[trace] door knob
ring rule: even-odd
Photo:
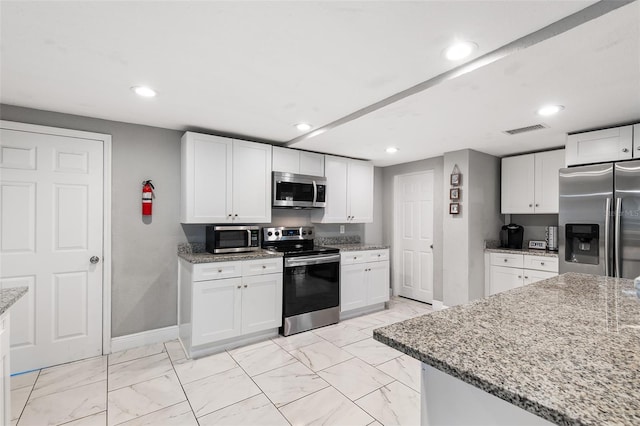
[[[100,258],[96,256],[92,256],[90,259],[90,263],[93,264],[97,264],[100,260]]]

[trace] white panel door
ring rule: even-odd
[[[192,345],[197,346],[241,335],[241,277],[224,279],[193,282],[193,303],[192,322],[193,326]]]
[[[15,329],[12,338],[12,371],[16,372],[45,367],[102,354],[103,163],[103,141],[2,129],[0,139],[0,261],[2,265],[0,285],[4,288],[26,285],[30,291],[13,309]],[[98,258],[98,263],[92,264],[89,259],[94,256]]]
[[[519,287],[524,284],[524,274],[522,269],[496,266],[491,267],[490,295],[492,295]]]
[[[373,202],[374,180],[374,169],[371,163],[362,161],[350,160],[348,167],[348,187],[347,210],[350,217],[349,222],[358,223],[369,223],[373,222]],[[332,187],[328,184],[328,191]]]
[[[227,222],[231,220],[232,206],[232,188],[231,184],[232,174],[232,140],[225,138],[207,135],[192,134],[192,138],[188,142],[192,148],[192,156],[189,161],[192,165],[189,169],[189,178],[191,183],[187,192],[189,207],[187,207],[188,215],[186,222],[191,223],[210,223]]]
[[[233,198],[233,220],[237,223],[269,223],[271,219],[271,163],[272,153],[270,145],[257,143],[233,140],[233,188],[232,192]]]
[[[397,250],[399,261],[396,265],[395,280],[399,285],[399,295],[428,303],[433,302],[433,218],[434,210],[433,170],[422,173],[398,176],[396,203],[396,232]]]
[[[529,154],[505,158],[502,159],[501,183],[501,211],[503,214],[530,213],[534,213],[534,175],[535,171],[534,160],[534,154]]]
[[[354,264],[348,265],[342,264],[340,270],[340,289],[341,293],[340,300],[340,310],[343,312],[363,307],[367,305],[367,292],[365,268],[366,264]]]
[[[535,213],[559,213],[559,169],[564,168],[565,160],[565,150],[555,150],[535,154]]]
[[[273,274],[258,275],[243,277],[242,281],[243,285],[242,292],[242,333],[245,334],[281,327],[282,323],[282,304],[283,280],[282,273]]]
[[[312,212],[312,221],[326,223],[347,223],[347,178],[348,160],[340,157],[325,156],[325,175],[327,182],[326,207],[322,210]]]
[[[367,271],[366,273],[367,277],[367,304],[376,304],[385,302],[389,300],[389,261],[383,261],[381,262],[373,262],[365,264]]]
[[[524,285],[534,283],[539,281],[557,276],[558,274],[554,272],[541,271],[525,269],[524,272],[524,279],[523,281]]]

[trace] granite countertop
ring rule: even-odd
[[[558,258],[558,252],[536,249],[531,249],[525,248],[521,249],[501,248],[486,248],[485,252],[503,253],[532,255],[548,257],[553,257]]]
[[[28,287],[24,286],[21,287],[17,287],[0,290],[0,314],[4,314],[8,309],[28,291]]]
[[[281,257],[284,254],[265,250],[260,250],[253,252],[234,253],[224,254],[212,254],[207,252],[187,253],[178,253],[178,256],[187,261],[194,264],[205,263],[220,262],[239,261]]]
[[[350,251],[373,250],[388,249],[389,247],[388,245],[376,244],[365,244],[357,243],[355,244],[331,244],[327,245],[328,247],[337,248],[342,252]]]
[[[465,304],[374,330],[374,338],[448,374],[554,423],[589,425],[613,424],[640,425],[640,289],[635,290],[633,280],[610,278],[584,274],[568,273]]]

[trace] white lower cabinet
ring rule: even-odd
[[[2,425],[9,425],[12,414],[11,409],[10,369],[10,340],[9,327],[10,319],[9,312],[6,312],[0,316],[0,421]]]
[[[341,253],[341,271],[340,275],[341,291],[340,303],[341,307],[341,318],[346,318],[373,310],[379,309],[381,304],[389,300],[389,249],[380,250],[345,252]]]
[[[526,255],[507,253],[486,253],[486,266],[489,272],[487,276],[488,282],[486,286],[488,294],[492,295],[556,276],[558,275],[558,259],[554,257],[531,255]]]
[[[258,260],[197,264],[192,264],[180,258],[179,325],[180,339],[190,357],[199,356],[263,339],[267,336],[277,334],[277,329],[282,323],[282,257]],[[217,272],[221,278],[215,279],[209,278]],[[229,274],[236,275],[229,278]]]

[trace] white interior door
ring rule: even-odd
[[[12,321],[11,340],[11,371],[18,372],[59,364],[102,354],[103,260],[103,141],[15,130],[0,129],[0,285],[4,288],[27,286],[30,290],[11,310]],[[89,261],[93,255],[100,260],[94,264]]]
[[[433,302],[433,223],[434,207],[433,170],[422,173],[397,176],[396,197],[396,238],[397,246],[395,250],[395,282],[401,296],[429,303]]]

